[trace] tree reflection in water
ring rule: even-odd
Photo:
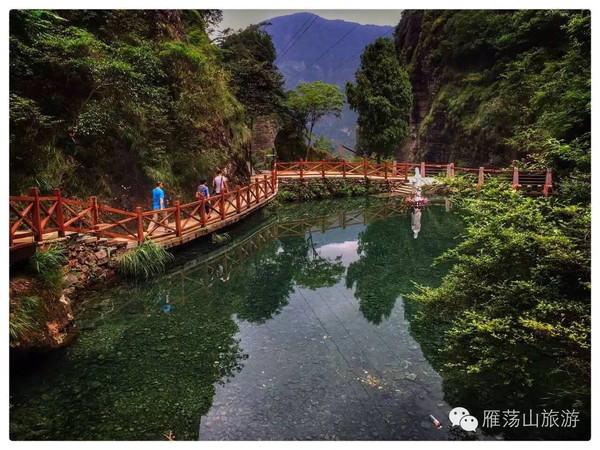
[[[432,266],[434,259],[456,243],[455,239],[462,229],[460,217],[449,215],[441,208],[429,206],[419,216],[425,223],[419,239],[414,239],[414,231],[411,225],[413,218],[403,217],[394,217],[385,221],[372,223],[359,234],[358,247],[360,259],[349,266],[346,277],[346,287],[355,289],[355,296],[360,304],[360,310],[369,321],[379,325],[383,319],[388,318],[399,296],[411,292],[415,283],[428,284],[437,283],[447,268],[444,264]]]

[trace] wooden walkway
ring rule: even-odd
[[[422,177],[430,177],[444,174],[452,178],[456,173],[471,174],[477,177],[477,187],[481,188],[489,177],[497,177],[511,183],[514,189],[522,189],[532,193],[547,196],[551,193],[553,184],[551,170],[521,170],[517,167],[500,169],[480,167],[476,168],[458,167],[453,163],[441,164],[387,162],[376,164],[365,160],[361,162],[333,161],[317,161],[279,162],[275,163],[276,178],[355,178],[365,178],[377,180],[402,181],[408,182],[410,176],[414,176],[415,168],[418,168]]]
[[[125,242],[134,247],[148,238],[166,248],[177,246],[227,226],[236,222],[271,202],[277,195],[277,183],[274,174],[270,176],[254,177],[249,185],[242,187],[237,187],[229,192],[186,204],[176,201],[174,206],[158,211],[143,211],[141,207],[136,208],[135,212],[126,211],[99,204],[95,196],[86,201],[68,199],[62,197],[59,189],[55,189],[52,196],[41,196],[36,188],[30,189],[28,196],[11,196],[9,201],[10,211],[10,250],[63,240],[74,234],[86,234],[119,242]]]
[[[272,201],[277,196],[277,179],[282,178],[363,178],[407,183],[417,167],[423,177],[428,177],[443,174],[452,177],[456,172],[469,173],[476,176],[478,188],[482,187],[487,177],[498,177],[510,182],[515,189],[524,189],[531,193],[548,196],[552,190],[552,171],[522,171],[517,168],[501,169],[455,167],[455,164],[391,163],[374,164],[365,160],[361,162],[333,161],[322,161],[276,162],[272,171],[252,177],[249,186],[238,187],[224,194],[185,204],[176,201],[173,206],[160,211],[143,211],[140,206],[133,212],[102,205],[93,197],[86,201],[64,198],[58,188],[49,196],[41,196],[37,188],[31,188],[28,196],[9,196],[10,216],[9,245],[11,251],[51,242],[57,242],[75,234],[85,234],[98,238],[106,238],[133,246],[138,245],[148,238],[166,248],[174,247],[218,230],[238,221]]]

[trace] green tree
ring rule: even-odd
[[[411,325],[417,336],[433,333],[437,338],[425,340],[426,351],[443,377],[449,403],[465,405],[474,415],[482,414],[483,405],[492,405],[496,408],[528,409],[532,406],[558,409],[575,408],[581,411],[581,426],[576,430],[555,430],[560,437],[583,438],[589,430],[590,382],[591,284],[590,206],[567,205],[559,198],[551,200],[527,197],[505,185],[490,180],[481,192],[472,187],[472,181],[455,180],[451,185],[454,204],[467,219],[465,239],[441,258],[454,264],[438,288],[423,287],[411,298],[423,305],[423,314]],[[511,437],[533,439],[529,431],[511,429]],[[544,431],[543,438],[551,436]]]
[[[206,27],[218,21],[219,13],[215,11],[65,10],[58,11],[12,10],[10,16],[10,147],[11,193],[18,194],[30,186],[37,186],[44,191],[60,186],[67,195],[98,195],[120,206],[129,208],[147,199],[148,190],[158,178],[167,183],[170,194],[192,193],[199,178],[214,168],[242,160],[242,147],[248,134],[244,127],[244,109],[228,85],[229,78],[219,57],[220,51],[208,38]],[[241,179],[245,174],[241,170],[235,174]]]
[[[306,152],[306,158],[307,160],[311,146],[314,125],[325,116],[333,114],[336,117],[340,117],[344,102],[344,97],[338,86],[331,84],[324,83],[320,81],[316,81],[312,83],[299,83],[296,88],[288,92],[287,106],[301,117],[305,130],[307,143]]]
[[[315,141],[313,145],[314,148],[320,150],[330,153],[332,153],[335,151],[335,147],[332,141],[328,139],[325,135],[321,134]]]
[[[357,131],[357,148],[367,156],[373,153],[377,156],[378,161],[383,157],[391,156],[395,151],[409,135],[409,114],[412,103],[412,92],[408,74],[399,64],[393,42],[387,38],[380,38],[366,47],[362,55],[360,69],[355,73],[356,84],[347,81],[346,88],[346,95],[351,109],[358,112]]]
[[[274,64],[276,57],[275,49],[270,35],[263,29],[262,25],[251,25],[246,28],[235,33],[228,34],[222,39],[223,59],[231,75],[230,82],[238,99],[244,106],[250,121],[250,129],[255,118],[264,115],[271,115],[282,109],[285,99],[285,93],[283,87],[283,76]]]

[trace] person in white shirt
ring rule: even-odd
[[[228,190],[227,182],[228,180],[223,174],[221,170],[217,171],[217,175],[213,180],[213,190],[215,194],[220,194],[221,192],[226,193]]]

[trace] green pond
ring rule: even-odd
[[[260,212],[228,231],[231,241],[220,245],[203,240],[175,253],[176,261],[165,276],[143,283],[120,283],[90,294],[76,315],[80,334],[69,348],[48,355],[11,362],[10,397],[10,437],[14,440],[163,440],[171,431],[176,440],[267,439],[403,439],[499,439],[511,435],[461,431],[448,422],[448,413],[456,406],[479,409],[475,398],[466,404],[449,404],[443,380],[435,369],[435,355],[410,326],[418,307],[402,297],[414,290],[414,283],[437,286],[448,269],[446,264],[431,265],[434,259],[456,243],[463,228],[462,219],[445,204],[430,204],[422,212],[407,211],[397,199],[361,198],[290,205]],[[433,426],[430,415],[443,422],[441,430]]]

